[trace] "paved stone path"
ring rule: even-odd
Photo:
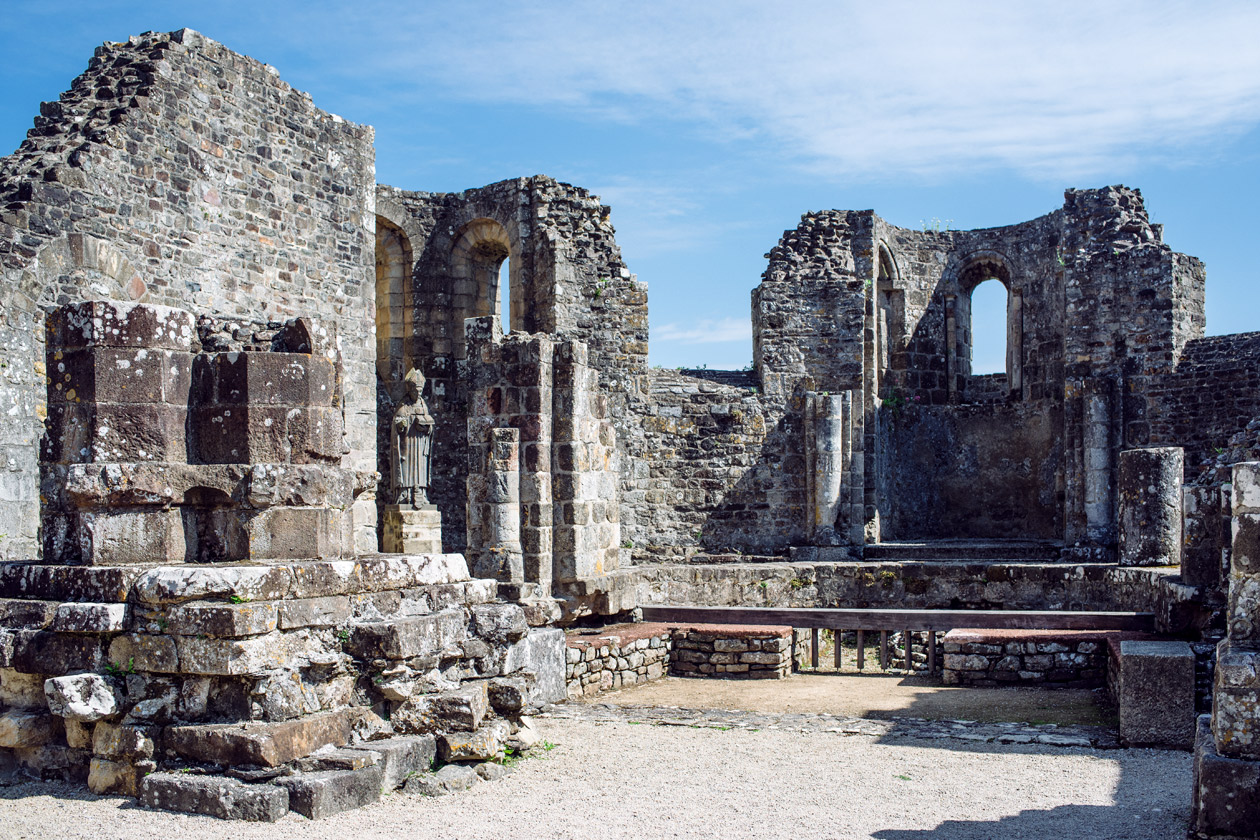
[[[877,719],[844,717],[830,714],[753,712],[749,711],[587,703],[568,703],[547,706],[538,717],[589,721],[703,728],[784,731],[808,733],[832,733],[843,736],[865,736],[881,738],[942,739],[1007,744],[1033,744],[1049,746],[1118,749],[1120,745],[1114,732],[1106,728],[1087,726],[1032,725],[1020,723],[987,723],[963,720],[932,720],[908,717]]]

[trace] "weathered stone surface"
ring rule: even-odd
[[[0,705],[9,709],[32,709],[41,711],[47,708],[47,700],[44,687],[45,677],[37,674],[26,674],[10,668],[0,668]]]
[[[50,678],[43,684],[49,709],[54,714],[70,720],[82,722],[93,722],[115,715],[119,710],[119,704],[113,688],[104,678],[97,674],[86,673],[69,676]]]
[[[320,598],[310,598],[280,602],[279,607],[279,627],[284,630],[306,627],[326,627],[343,625],[349,622],[353,616],[350,599],[345,596],[329,596]]]
[[[293,572],[286,566],[235,566],[231,567],[199,567],[157,568],[138,576],[132,590],[136,598],[146,603],[161,604],[215,598],[226,600],[233,597],[246,601],[263,601],[276,600],[286,597],[293,585]]]
[[[444,762],[479,761],[493,760],[502,756],[510,730],[506,721],[494,721],[472,732],[456,731],[445,731],[437,736],[438,756]]]
[[[360,659],[405,659],[455,648],[467,636],[467,624],[462,610],[452,609],[435,614],[385,622],[375,622],[353,625],[347,649]]]
[[[109,661],[123,671],[140,671],[171,674],[181,672],[178,651],[175,639],[164,635],[140,634],[129,634],[115,637],[109,647]]]
[[[480,780],[474,768],[462,765],[448,765],[432,774],[416,774],[407,779],[404,789],[407,793],[426,796],[441,796],[460,791],[469,789]]]
[[[133,761],[153,758],[157,752],[157,743],[161,736],[161,728],[149,726],[119,725],[103,722],[97,724],[93,732],[92,747],[94,753],[105,758]]]
[[[1199,718],[1196,729],[1191,830],[1204,837],[1239,838],[1256,838],[1260,824],[1260,798],[1254,794],[1260,787],[1260,761],[1237,759],[1220,755],[1216,750],[1211,728],[1210,716],[1204,715]]]
[[[274,602],[244,603],[197,603],[185,604],[172,608],[167,615],[168,624],[167,632],[178,635],[207,635],[223,637],[240,637],[264,634],[276,630],[278,609]]]
[[[289,809],[311,819],[318,819],[360,807],[379,800],[382,789],[383,771],[381,767],[374,765],[358,770],[337,770],[303,774],[277,779],[276,783],[289,791]]]
[[[37,598],[55,602],[78,601],[110,603],[126,601],[132,585],[145,573],[143,569],[132,567],[80,567],[26,563],[0,563],[0,598]]]
[[[72,748],[54,743],[36,747],[15,749],[12,753],[25,775],[38,779],[59,780],[80,783],[86,782],[90,767],[91,753],[86,750]]]
[[[63,634],[46,631],[13,631],[8,637],[12,644],[8,664],[0,662],[0,666],[11,667],[21,672],[32,674],[46,674],[51,663],[57,663],[58,669],[68,672],[95,671],[103,670],[107,663],[100,636],[84,634]],[[5,639],[0,637],[0,649]]]
[[[116,794],[133,797],[140,797],[142,780],[157,769],[154,761],[116,761],[95,756],[91,759],[87,782],[88,787],[94,794],[101,795]]]
[[[1228,757],[1260,761],[1260,652],[1228,639],[1218,646],[1213,703],[1213,716],[1212,725],[1217,752]]]
[[[79,633],[112,633],[124,631],[126,625],[128,609],[126,604],[108,604],[64,603],[58,605],[56,613],[48,629],[56,632]]]
[[[59,604],[55,601],[27,600],[21,599],[5,598],[0,600],[0,626],[9,629],[27,629],[36,630],[48,628],[55,618]]]
[[[490,704],[498,714],[505,716],[516,716],[527,706],[529,692],[529,686],[527,680],[521,677],[492,678],[488,683],[488,691]]]
[[[191,759],[225,765],[250,764],[272,767],[301,758],[326,745],[341,747],[352,738],[355,713],[346,710],[312,715],[295,720],[273,723],[186,725],[168,727],[165,732],[165,746],[177,754]]]
[[[297,761],[297,770],[308,773],[333,770],[357,770],[377,765],[380,760],[380,755],[374,751],[324,747]]]
[[[526,636],[509,648],[504,660],[503,673],[508,676],[522,669],[534,673],[534,684],[529,701],[533,706],[562,701],[567,696],[565,678],[566,653],[564,631],[552,628],[532,628]]]
[[[140,802],[146,808],[207,815],[222,819],[273,822],[285,816],[289,810],[288,790],[277,786],[266,784],[246,784],[231,778],[173,773],[153,773],[144,777],[141,783]]]
[[[1176,565],[1180,563],[1182,536],[1181,488],[1184,474],[1184,458],[1182,449],[1177,447],[1126,450],[1120,453],[1118,482],[1120,513],[1120,563],[1132,566],[1161,565]]]
[[[530,632],[523,610],[515,604],[483,604],[471,607],[472,624],[473,632],[490,642],[500,644],[516,642]]]
[[[1136,746],[1158,746],[1191,749],[1193,745],[1195,720],[1194,699],[1194,655],[1187,642],[1122,641],[1120,659],[1119,715],[1121,738]]]
[[[353,745],[346,749],[368,751],[380,757],[379,763],[382,769],[382,788],[387,791],[396,789],[414,774],[428,772],[436,755],[436,739],[431,735],[420,736],[400,736]]]
[[[448,730],[472,731],[478,729],[489,710],[489,696],[486,682],[478,681],[466,685],[456,690],[433,694],[412,696],[399,705],[390,719],[400,732],[425,734]]]
[[[7,711],[0,714],[0,748],[19,749],[38,747],[47,744],[57,737],[60,727],[55,717],[49,714],[21,711]]]

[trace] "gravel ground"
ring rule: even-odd
[[[126,799],[93,797],[69,786],[35,783],[0,789],[0,837],[32,840],[86,838],[93,840],[303,838],[370,840],[374,838],[608,838],[856,838],[957,840],[987,838],[1106,838],[1110,840],[1184,840],[1189,811],[1191,760],[1188,753],[1148,750],[1098,750],[821,733],[731,730],[576,720],[541,720],[544,734],[557,748],[521,762],[511,777],[437,800],[394,793],[373,806],[312,823],[292,814],[276,824],[253,824],[143,811]]]

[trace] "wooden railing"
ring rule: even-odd
[[[811,630],[811,667],[819,667],[820,629],[829,629],[835,633],[834,659],[837,670],[842,664],[841,633],[847,630],[856,630],[856,663],[859,670],[865,667],[865,632],[880,632],[879,660],[882,669],[890,666],[889,631],[903,631],[905,668],[913,671],[913,645],[911,632],[927,631],[927,663],[929,673],[936,673],[936,633],[957,628],[978,629],[1051,630],[1115,630],[1150,633],[1154,626],[1154,614],[1138,612],[974,610],[803,608],[721,607],[667,606],[641,607],[643,621],[686,624],[723,624],[757,626],[787,626]]]

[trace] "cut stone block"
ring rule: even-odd
[[[54,740],[60,732],[59,720],[52,715],[21,711],[8,711],[0,714],[0,748],[17,749],[40,747]]]
[[[473,732],[444,732],[437,737],[439,758],[444,762],[487,761],[496,759],[502,756],[509,732],[509,725],[504,721],[495,721]]]
[[[478,728],[489,710],[488,690],[486,682],[475,682],[454,690],[436,694],[413,696],[404,701],[394,712],[391,719],[396,729],[402,732],[423,734],[449,730],[472,731]]]
[[[89,773],[91,753],[87,751],[56,744],[49,744],[37,747],[16,749],[13,754],[17,762],[23,769],[26,775],[41,779],[57,779],[79,783],[85,782]]]
[[[94,794],[101,795],[115,794],[133,797],[140,797],[142,780],[156,769],[156,762],[144,760],[134,763],[127,761],[116,761],[94,756],[90,763],[87,781],[87,786]]]
[[[1157,746],[1188,749],[1193,747],[1195,719],[1194,696],[1194,655],[1188,643],[1172,641],[1122,641],[1120,647],[1120,678],[1119,701],[1120,735],[1129,744],[1137,746]]]
[[[179,509],[111,512],[85,511],[78,514],[78,544],[81,562],[86,565],[102,566],[123,565],[142,563],[179,564],[185,561],[187,553],[184,519]]]
[[[194,315],[186,311],[158,305],[95,300],[58,307],[49,314],[48,327],[48,346],[63,348],[96,347],[134,347],[190,351],[196,335]]]
[[[348,650],[359,659],[384,659],[399,660],[454,649],[467,635],[466,621],[462,610],[448,610],[440,613],[400,620],[359,624],[352,627]]]
[[[47,674],[50,663],[58,663],[58,670],[69,672],[102,671],[107,664],[100,636],[90,635],[63,634],[46,631],[24,631],[13,631],[9,637],[12,647],[8,663],[0,663],[1,667],[11,667],[20,672],[31,674]],[[4,637],[4,631],[0,631],[0,637]]]
[[[70,720],[81,722],[94,722],[113,715],[119,711],[119,705],[112,686],[99,674],[86,673],[69,676],[50,678],[43,685],[50,712]]]
[[[48,628],[55,619],[59,603],[55,601],[27,600],[5,598],[0,600],[0,626],[10,629],[25,629],[36,630]]]
[[[526,636],[509,648],[504,660],[503,673],[507,675],[523,670],[534,674],[534,684],[528,701],[532,706],[563,701],[568,695],[565,677],[566,659],[566,644],[564,631],[554,628],[532,628]]]
[[[329,627],[338,626],[349,622],[353,616],[350,598],[346,596],[328,596],[320,598],[310,598],[280,602],[279,607],[279,627],[284,630],[308,627]]]
[[[379,766],[373,766],[358,770],[339,770],[302,774],[278,779],[276,783],[289,791],[289,809],[311,819],[319,819],[376,802],[381,796],[383,772]]]
[[[173,773],[151,773],[141,781],[140,802],[144,808],[199,814],[234,820],[273,822],[285,816],[289,810],[288,790],[269,784],[246,784],[231,778]]]
[[[399,788],[412,774],[427,772],[430,768],[436,755],[436,740],[431,734],[421,736],[402,736],[354,745],[346,749],[367,751],[380,756],[380,765],[383,771],[382,788],[387,791]]]
[[[1182,485],[1184,477],[1184,454],[1178,446],[1127,450],[1120,453],[1118,471],[1120,564],[1131,566],[1176,565],[1180,562],[1182,539]]]
[[[1218,646],[1213,697],[1213,728],[1216,750],[1222,755],[1238,759],[1260,760],[1260,650],[1240,645],[1229,639]]]
[[[1210,716],[1205,714],[1199,718],[1196,730],[1191,831],[1205,837],[1248,838],[1260,837],[1260,796],[1255,792],[1260,791],[1260,762],[1224,757],[1217,752],[1211,729]]]
[[[166,747],[187,758],[223,765],[251,764],[272,767],[304,757],[327,745],[339,747],[348,743],[352,737],[355,715],[351,709],[317,714],[295,720],[273,723],[186,725],[168,727],[165,734]]]
[[[180,670],[177,646],[174,639],[165,635],[128,634],[115,637],[109,647],[109,661],[125,671],[141,671],[157,673],[178,673]]]
[[[308,756],[297,761],[298,769],[309,773],[334,770],[358,770],[378,764],[380,760],[379,754],[369,750],[325,747]]]
[[[491,642],[500,644],[518,641],[528,633],[529,629],[523,610],[516,604],[484,604],[471,607],[472,623],[473,631],[479,636]]]
[[[76,633],[114,633],[123,631],[126,627],[128,606],[125,604],[64,603],[58,605],[54,618],[48,628],[55,632]]]
[[[95,754],[106,758],[133,761],[153,758],[157,751],[157,740],[160,736],[160,728],[151,726],[141,726],[119,725],[102,722],[94,728],[92,743],[92,749]]]
[[[167,632],[179,635],[205,635],[227,637],[239,637],[266,634],[277,628],[277,604],[270,602],[248,603],[194,603],[181,605],[169,611]]]

